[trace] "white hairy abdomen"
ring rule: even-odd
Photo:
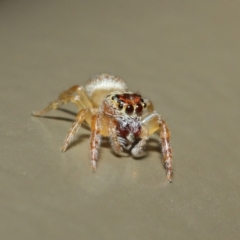
[[[96,76],[88,81],[85,87],[85,90],[87,94],[92,100],[94,106],[96,107],[100,106],[100,105],[108,94],[115,91],[126,91],[127,87],[124,81],[120,78],[107,74],[102,74]]]

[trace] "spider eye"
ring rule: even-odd
[[[142,98],[141,99],[140,101],[143,103],[143,108],[146,108],[147,105],[146,104]]]
[[[142,108],[143,108],[141,104],[137,104],[137,106],[135,110],[136,114],[139,114],[137,115],[141,114],[142,110]]]
[[[119,95],[117,94],[113,96],[112,95],[112,100],[115,100],[119,98]]]
[[[118,102],[118,108],[121,109],[123,108],[123,104],[120,102]]]
[[[127,105],[126,110],[127,115],[128,114],[132,114],[134,110],[134,107],[131,105]]]

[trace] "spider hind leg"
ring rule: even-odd
[[[65,91],[59,95],[58,99],[52,102],[45,108],[39,111],[33,111],[32,114],[34,116],[42,116],[46,114],[48,112],[53,109],[56,109],[63,105],[68,103],[71,102],[77,105],[79,109],[90,108],[92,108],[92,105],[84,89],[78,85],[76,85]]]

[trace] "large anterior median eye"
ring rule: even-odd
[[[137,104],[137,106],[135,110],[136,114],[141,114],[142,110],[142,108],[143,108],[141,104]]]
[[[131,105],[127,105],[126,110],[127,115],[128,114],[132,114],[134,110],[134,107]]]

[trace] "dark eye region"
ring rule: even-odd
[[[134,113],[134,110],[137,115],[141,115],[143,108],[145,108],[146,104],[144,105],[143,103],[143,105],[139,103],[140,104],[134,105],[128,104],[125,109],[126,114],[130,115]],[[118,106],[119,110],[123,109],[124,103],[120,102],[118,102]]]
[[[125,110],[127,114],[132,114],[134,110],[134,107],[131,105],[127,105],[126,110]]]
[[[136,114],[141,114],[143,107],[141,104],[137,104],[136,108],[135,109]]]
[[[146,106],[146,104],[140,95],[132,93],[126,93],[122,94],[117,94],[113,96],[112,95],[112,100],[116,101],[118,105],[119,110],[123,109],[124,105],[126,106],[125,109],[126,114],[130,115],[134,113],[134,110],[137,115],[141,115],[141,114],[143,110]]]

